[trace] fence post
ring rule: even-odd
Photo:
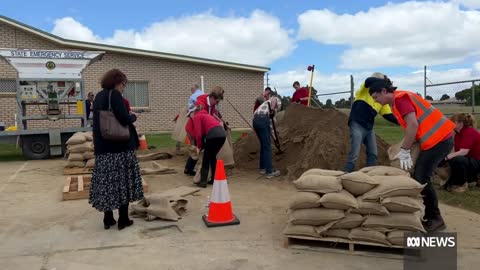
[[[354,100],[354,79],[353,75],[350,75],[350,99],[351,107],[352,107]]]
[[[475,113],[475,81],[472,81],[472,113]]]
[[[424,69],[424,94],[423,98],[426,99],[427,93],[426,94],[427,84],[427,67],[425,64]]]

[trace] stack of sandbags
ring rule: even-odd
[[[65,167],[70,168],[78,167],[93,168],[95,165],[94,147],[93,142],[93,137],[92,132],[77,132],[68,139],[66,143],[67,145],[67,156],[68,161]]]
[[[424,210],[423,202],[420,196],[423,186],[408,176],[408,172],[396,168],[383,166],[374,166],[365,168],[357,172],[345,174],[344,172],[315,169],[308,170],[297,180],[293,182],[298,191],[289,201],[289,213],[288,224],[284,231],[287,236],[306,236],[318,238],[327,238],[334,241],[340,239],[374,243],[378,244],[403,246],[403,232],[424,232],[422,221]]]

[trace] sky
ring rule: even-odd
[[[429,83],[439,83],[480,78],[480,0],[406,1],[359,0],[285,1],[212,0],[194,1],[179,0],[175,1],[113,1],[109,0],[99,1],[25,0],[21,1],[1,0],[0,14],[64,38],[165,52],[268,67],[268,85],[284,95],[293,94],[292,82],[299,81],[303,86],[310,83],[311,74],[306,67],[314,64],[313,85],[320,94],[325,94],[350,90],[350,74],[354,77],[356,89],[372,72],[381,72],[388,75],[398,88],[423,93],[424,68],[426,64]],[[437,99],[444,93],[451,95],[469,85],[458,85],[428,88],[427,93]],[[336,100],[347,95],[327,95],[322,98]]]

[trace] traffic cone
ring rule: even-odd
[[[208,215],[203,215],[202,219],[205,223],[207,227],[215,227],[232,225],[236,225],[240,224],[240,220],[233,214],[232,205],[230,199],[228,187],[226,177],[223,160],[217,160],[216,168],[212,193],[210,200],[209,209]]]
[[[146,138],[143,134],[141,137],[140,135],[139,141],[139,145],[138,150],[148,150],[148,147]]]

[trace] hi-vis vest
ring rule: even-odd
[[[418,129],[416,135],[416,140],[420,142],[420,146],[421,150],[427,150],[433,147],[445,138],[447,135],[452,133],[455,126],[453,122],[445,117],[439,110],[435,108],[429,103],[416,94],[411,92],[398,90],[394,92],[394,98],[396,99],[406,95],[409,97],[416,110],[416,116],[418,123]],[[393,105],[393,112],[399,123],[406,130],[406,123],[402,116],[396,107]]]

